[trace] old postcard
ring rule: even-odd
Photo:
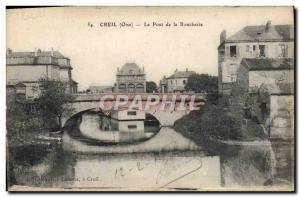
[[[295,191],[294,118],[295,114],[294,101],[294,7],[190,7],[61,7],[7,8],[6,19],[7,25],[6,64],[7,184],[7,191],[198,191]]]

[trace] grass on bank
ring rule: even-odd
[[[198,111],[193,111],[189,114],[176,121],[174,125],[175,130],[194,141],[199,145],[203,146],[207,148],[212,148],[213,152],[223,151],[217,149],[221,149],[214,146],[221,145],[221,141],[233,140],[236,141],[248,141],[263,140],[267,137],[264,133],[263,129],[257,123],[252,120],[248,119],[247,127],[243,122],[244,118],[244,113],[241,106],[237,104],[230,102],[228,98],[219,98],[213,97],[208,99],[208,102]]]

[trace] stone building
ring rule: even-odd
[[[219,80],[218,89],[220,94],[230,94],[232,86],[236,83],[237,77],[237,71],[241,62],[243,58],[294,58],[294,27],[291,25],[272,25],[270,20],[265,25],[255,26],[247,26],[233,35],[228,38],[226,36],[226,32],[225,30],[221,33],[220,38],[220,44],[218,48],[218,82]]]
[[[78,93],[78,82],[77,82],[72,79],[71,82],[71,92],[74,94]]]
[[[146,92],[146,75],[144,71],[144,68],[141,69],[136,63],[125,63],[120,70],[119,67],[116,76],[116,81],[114,89],[115,92],[126,93],[142,93]]]
[[[52,51],[42,51],[39,49],[34,52],[14,52],[10,49],[7,49],[6,58],[6,70],[7,84],[18,83],[22,83],[25,87],[25,95],[26,99],[32,99],[37,97],[39,93],[39,85],[38,81],[42,78],[46,78],[52,80],[60,80],[67,83],[67,91],[70,93],[75,93],[77,90],[77,83],[72,78],[72,67],[70,63],[70,59],[62,55],[60,52],[51,50]]]
[[[270,137],[277,138],[277,137],[284,138],[289,138],[293,137],[294,127],[293,123],[294,121],[294,60],[290,58],[270,59],[244,58],[242,61],[238,71],[236,87],[245,99],[245,106],[251,116],[255,118],[258,122],[264,125]]]
[[[159,87],[159,92],[163,93],[167,93],[168,91],[168,82],[166,76],[164,76],[163,79],[160,80]]]
[[[185,86],[188,80],[189,76],[193,75],[191,74],[195,74],[197,73],[193,71],[189,71],[187,68],[186,71],[179,71],[176,69],[172,75],[170,77],[164,78],[160,81],[161,90],[163,93],[166,92],[171,93],[180,92],[184,92],[186,91]]]

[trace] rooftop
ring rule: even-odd
[[[175,74],[173,74],[169,77],[168,78],[168,79],[177,78],[187,78],[193,74],[197,74],[196,73],[195,71],[187,71],[189,70],[183,71],[177,71],[177,68],[174,73]]]
[[[6,64],[9,65],[39,65],[48,64],[57,65],[61,67],[62,68],[70,68],[72,69],[69,58],[64,56],[58,51],[52,51],[54,50],[48,51],[43,51],[39,49],[34,52],[15,52],[10,49],[7,49],[6,56]]]
[[[250,93],[257,93],[261,91],[263,92],[267,92],[269,94],[277,94],[281,95],[288,94],[294,94],[294,84],[292,83],[280,83],[278,84],[263,84],[259,87],[250,87],[249,90]]]
[[[242,59],[241,65],[245,65],[250,70],[286,70],[293,69],[294,67],[294,60],[291,58],[272,59],[260,58],[246,58]]]
[[[90,90],[95,89],[102,89],[111,88],[114,86],[104,86],[98,85],[100,86],[96,85],[91,85],[91,87],[90,85],[88,89],[92,89]]]
[[[273,25],[272,26],[271,21],[268,21],[266,25],[251,26],[247,26],[233,35],[228,38],[225,38],[225,42],[231,42],[260,41],[289,41],[294,40],[294,29],[293,25]]]
[[[68,59],[68,58],[64,56],[58,51],[42,51],[39,49],[35,52],[15,52],[9,49],[8,50],[6,56],[7,57],[37,57],[48,57],[63,58]]]
[[[144,69],[141,69],[136,63],[132,62],[133,63],[128,63],[124,64],[120,70],[118,69],[117,75],[144,75]]]

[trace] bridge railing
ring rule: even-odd
[[[111,96],[106,98],[109,100],[114,100],[119,96],[124,96],[128,98],[128,100],[133,100],[137,95],[141,97],[141,100],[145,101],[152,96],[158,96],[159,98],[159,100],[161,100],[165,97],[167,100],[171,100],[172,98],[176,96],[176,100],[180,100],[185,96],[187,101],[191,99],[192,96],[196,96],[195,97],[196,102],[198,100],[205,101],[206,99],[206,94],[204,93],[100,93],[96,94],[73,94],[75,97],[75,101],[100,101],[101,98],[108,95]]]

